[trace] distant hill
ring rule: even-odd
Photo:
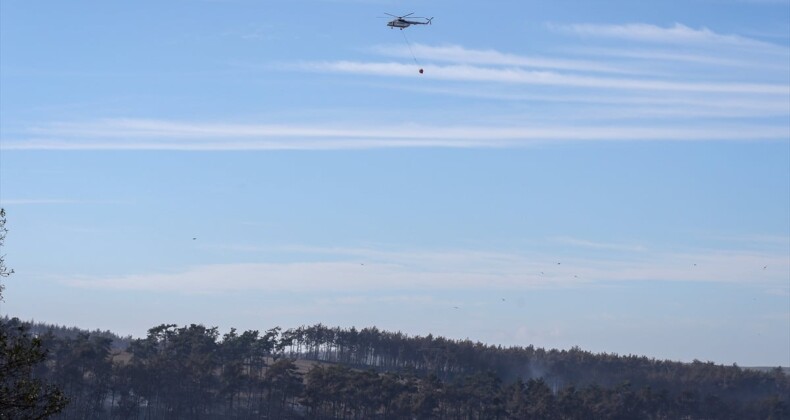
[[[121,337],[108,331],[94,331],[30,322],[30,331],[41,338],[51,357],[36,374],[65,391],[70,401],[61,418],[316,418],[325,419],[378,418],[408,419],[419,418],[583,419],[592,418],[790,419],[790,377],[781,369],[724,366],[708,362],[681,363],[638,356],[588,352],[576,347],[566,350],[495,346],[469,340],[454,340],[436,336],[416,336],[370,328],[338,328],[320,324],[283,330],[277,326],[268,330],[220,333],[216,327],[164,325],[151,328],[145,338]],[[3,328],[21,324],[17,319],[3,318]]]

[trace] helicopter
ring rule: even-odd
[[[407,20],[406,18],[413,14],[413,12],[403,16],[398,16],[387,13],[384,14],[396,18],[386,23],[391,29],[398,28],[402,30],[412,25],[422,25],[431,24],[433,17],[429,18],[419,17],[414,17],[411,19],[425,19],[425,21],[419,21]]]

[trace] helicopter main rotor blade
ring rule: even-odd
[[[398,18],[405,18],[410,16],[415,13],[413,12],[412,12],[408,14],[400,16],[388,13],[385,12],[386,15]]]

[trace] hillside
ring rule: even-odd
[[[71,400],[61,418],[498,418],[757,418],[790,418],[790,378],[780,369],[762,371],[696,361],[690,364],[657,360],[635,355],[595,354],[575,347],[569,350],[494,346],[476,342],[382,331],[375,328],[330,328],[320,324],[284,330],[276,326],[264,332],[232,330],[222,335],[217,329],[194,324],[189,326],[161,325],[150,329],[146,338],[128,340],[125,351],[113,343],[118,337],[104,332],[88,332],[62,328],[43,333],[36,329],[49,353],[49,360],[35,374],[62,389]],[[20,324],[18,319],[3,320],[4,327]]]

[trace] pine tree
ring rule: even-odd
[[[38,337],[31,337],[28,332],[29,327],[22,324],[16,317],[10,320],[0,319],[0,419],[11,419],[20,418],[41,419],[60,412],[67,405],[67,400],[61,391],[56,387],[45,383],[34,376],[34,371],[46,361],[47,353]],[[0,208],[0,279],[10,275],[14,272],[6,267],[2,250],[7,232],[5,210]],[[0,300],[2,300],[3,286],[0,282]]]

